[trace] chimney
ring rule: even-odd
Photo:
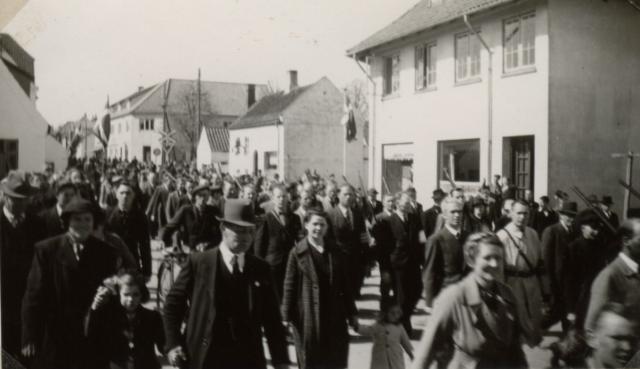
[[[293,91],[295,89],[298,87],[298,77],[297,70],[290,70],[289,73],[290,79],[290,83],[289,92]]]
[[[142,91],[144,88],[144,86],[139,86],[138,88],[138,92]]]
[[[250,108],[256,101],[255,89],[255,85],[253,84],[249,84],[248,87],[248,99],[247,104],[248,102],[248,108]]]

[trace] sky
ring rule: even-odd
[[[311,83],[326,75],[339,87],[364,76],[353,60],[346,57],[345,51],[394,20],[413,6],[418,0],[110,0],[30,0],[2,31],[11,35],[35,58],[35,70],[38,93],[37,107],[50,124],[55,126],[81,117],[83,113],[102,115],[107,97],[113,102],[134,93],[139,86],[149,86],[169,78],[196,79],[200,67],[203,80],[248,83],[269,83],[281,89],[288,88],[288,70],[297,69],[300,86]]]

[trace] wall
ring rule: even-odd
[[[344,112],[344,100],[342,92],[326,77],[318,81],[292,104],[283,114],[285,130],[285,174],[287,178],[292,179],[302,176],[307,168],[323,176],[334,174],[342,183],[343,163],[343,153],[346,144],[346,176],[350,183],[358,185],[358,172],[365,182],[366,180],[365,164],[363,160],[362,137],[362,119],[357,119],[357,135],[356,140],[347,143],[345,137],[345,129],[341,122]]]
[[[549,188],[567,190],[571,185],[578,185],[583,192],[600,196],[607,194],[613,196],[616,209],[621,215],[624,191],[617,183],[618,178],[624,179],[626,171],[626,159],[613,159],[610,154],[631,151],[640,152],[640,42],[637,37],[640,33],[640,14],[625,1],[575,0],[553,0],[549,2],[551,46],[550,138]],[[632,206],[640,207],[640,202],[632,200]],[[640,172],[637,168],[634,173],[636,180]]]
[[[123,151],[122,159],[124,156],[124,148],[126,145],[128,152],[128,159],[131,160],[135,157],[138,161],[143,159],[143,146],[150,146],[152,154],[151,157],[154,164],[160,164],[162,159],[162,155],[154,156],[153,152],[156,148],[161,149],[160,136],[160,132],[163,128],[163,121],[162,116],[141,116],[128,115],[116,118],[111,121],[111,132],[109,140],[108,153],[108,158],[120,158],[120,147]],[[139,119],[150,119],[154,118],[154,130],[140,130],[139,123]],[[120,131],[118,129],[118,124],[122,127]],[[129,130],[126,129],[127,123],[129,124]]]
[[[45,162],[53,163],[55,172],[57,172],[65,170],[67,166],[67,152],[65,148],[57,141],[52,137],[46,134],[45,141]]]
[[[264,152],[278,151],[278,136],[280,143],[280,152],[284,150],[285,143],[283,126],[279,125],[276,131],[276,126],[270,126],[242,129],[230,130],[230,137],[229,146],[230,150],[228,159],[229,163],[229,173],[235,175],[248,173],[249,174],[253,173],[254,150],[258,152],[258,168],[262,170],[264,174],[271,176],[276,172],[272,170],[270,171],[264,171]],[[283,155],[279,155],[279,174],[282,179],[283,176]],[[240,138],[241,146],[240,153],[236,154],[236,140]],[[244,151],[245,139],[248,139],[248,144]]]
[[[505,6],[484,15],[471,17],[470,21],[480,32],[493,51],[493,80],[494,84],[492,170],[488,174],[488,107],[487,76],[488,55],[483,47],[481,55],[481,82],[464,85],[456,85],[454,39],[456,34],[468,31],[461,20],[405,41],[399,41],[388,48],[374,51],[377,56],[372,59],[371,70],[377,88],[375,105],[370,100],[370,106],[376,106],[375,117],[375,162],[370,177],[372,185],[381,190],[382,145],[397,143],[414,143],[414,182],[420,201],[430,204],[431,191],[439,186],[448,187],[446,182],[438,182],[438,140],[480,139],[480,177],[490,179],[493,174],[502,174],[502,137],[526,135],[535,135],[535,195],[539,196],[547,193],[548,80],[548,52],[547,9],[544,1],[523,1],[513,5]],[[502,32],[504,19],[532,10],[536,11],[536,60],[535,71],[518,75],[503,75],[503,61]],[[437,42],[437,81],[435,89],[428,91],[415,91],[415,47],[421,43]],[[383,82],[383,57],[396,54],[400,54],[400,92],[395,96],[381,97]],[[474,187],[480,186],[479,182],[466,184]]]

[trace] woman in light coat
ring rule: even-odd
[[[469,236],[464,246],[465,260],[472,269],[471,273],[461,281],[445,289],[435,301],[432,313],[417,349],[411,369],[427,369],[436,360],[441,361],[444,355],[452,358],[445,363],[439,362],[440,366],[448,364],[448,369],[465,368],[527,368],[527,363],[521,344],[521,335],[526,334],[519,321],[514,297],[509,288],[501,282],[503,272],[504,246],[495,235],[488,233],[477,233]],[[454,352],[446,352],[452,346]]]

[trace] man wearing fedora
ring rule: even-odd
[[[44,223],[46,238],[53,237],[66,232],[61,217],[62,212],[65,206],[77,196],[77,190],[74,184],[70,182],[61,182],[56,187],[56,204],[40,213],[40,217]]]
[[[84,320],[98,288],[106,278],[117,272],[117,256],[113,247],[92,236],[94,216],[98,210],[96,206],[86,199],[76,198],[63,209],[62,217],[67,229],[66,233],[37,243],[22,305],[22,334],[23,344],[22,353],[25,358],[33,359],[32,368],[53,368],[80,369],[97,367],[93,361],[95,352],[86,339],[84,333]]]
[[[0,183],[0,190],[2,194],[2,209],[0,217],[0,259],[1,263],[0,278],[1,285],[2,347],[6,352],[18,359],[20,358],[21,340],[21,316],[20,312],[22,299],[25,291],[27,278],[33,257],[34,244],[44,237],[40,223],[37,218],[26,212],[31,189],[24,177],[24,173],[12,172]]]
[[[255,230],[251,217],[245,209],[249,205],[245,200],[227,199],[225,203],[224,218],[219,218],[222,240],[218,247],[199,253],[190,254],[166,299],[164,317],[169,362],[173,365],[196,369],[241,369],[258,369],[267,368],[263,346],[263,331],[269,347],[272,364],[277,368],[286,368],[289,362],[286,336],[279,309],[277,296],[269,264],[248,252],[253,242]],[[187,314],[189,308],[186,330],[182,336],[182,324]]]
[[[127,180],[123,180],[116,185],[116,194],[117,204],[106,217],[105,230],[117,234],[125,243],[134,257],[143,275],[148,279],[151,277],[152,266],[149,227],[147,219],[142,210],[134,205],[135,198],[134,185]]]
[[[548,328],[560,321],[565,332],[569,329],[569,322],[566,318],[567,312],[567,308],[565,299],[566,293],[566,269],[568,254],[568,246],[575,237],[573,224],[577,213],[577,202],[563,202],[562,207],[557,210],[559,219],[557,223],[548,227],[543,231],[541,243],[545,268],[550,284],[550,312],[542,322],[543,328]]]
[[[207,204],[211,194],[211,190],[208,184],[206,183],[195,187],[191,192],[192,203],[181,206],[174,216],[160,232],[160,239],[166,244],[172,243],[172,236],[176,231],[180,230],[183,243],[187,245],[193,251],[202,251],[217,246],[222,238],[220,231],[219,223],[216,217],[219,213],[216,207]]]

